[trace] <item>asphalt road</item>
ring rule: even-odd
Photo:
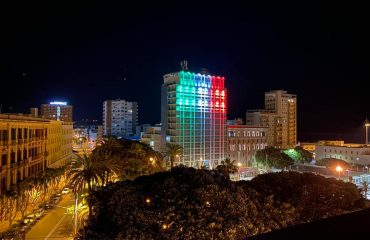
[[[54,209],[48,210],[43,218],[34,225],[31,229],[26,235],[26,240],[39,240],[68,239],[72,239],[73,227],[73,215],[67,215],[66,212],[67,212],[66,208],[72,206],[73,204],[72,194],[63,195],[61,202]]]

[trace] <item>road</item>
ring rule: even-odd
[[[71,207],[73,204],[72,194],[63,195],[63,198],[56,208],[47,211],[44,217],[34,225],[31,229],[26,235],[26,240],[41,240],[68,239],[72,239],[73,227],[73,216],[65,214],[67,213],[66,207]]]

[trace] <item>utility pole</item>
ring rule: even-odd
[[[74,211],[75,209],[74,216],[75,214],[74,225],[74,236],[78,235],[77,234],[78,226],[78,194],[76,191],[75,196],[75,207]]]
[[[368,139],[368,128],[370,125],[370,123],[366,117],[365,123],[364,121],[365,130],[365,134],[366,138],[365,141],[365,145],[367,146],[369,142]]]

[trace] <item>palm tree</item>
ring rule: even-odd
[[[166,152],[165,154],[168,158],[169,156],[170,164],[171,169],[172,169],[176,160],[176,158],[180,157],[182,155],[183,151],[183,147],[177,144],[171,143],[167,143],[166,146]]]
[[[67,174],[67,178],[69,179],[69,183],[72,187],[72,191],[74,192],[75,198],[75,209],[76,214],[75,217],[77,220],[77,216],[78,196],[79,194],[86,190],[86,184],[88,188],[88,193],[90,193],[95,185],[103,182],[105,178],[105,174],[106,168],[103,161],[98,161],[90,155],[84,154],[83,157],[78,156],[78,161],[79,168],[71,169]],[[91,213],[91,206],[89,203],[89,216]],[[74,227],[77,228],[77,226]]]
[[[232,160],[232,161],[228,158],[227,157],[225,161],[221,161],[221,165],[217,166],[216,168],[217,170],[222,172],[226,174],[235,173],[238,171],[238,168],[235,164],[235,160]]]
[[[97,161],[90,155],[84,154],[83,157],[79,156],[77,161],[81,167],[70,170],[67,174],[69,180],[69,184],[73,186],[72,190],[77,193],[80,193],[86,189],[86,184],[88,188],[88,192],[92,191],[92,187],[100,182],[104,179],[105,173],[104,175],[105,170],[104,161]]]

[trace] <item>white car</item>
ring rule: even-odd
[[[67,188],[63,188],[62,193],[63,194],[68,194],[69,193],[69,189]]]

